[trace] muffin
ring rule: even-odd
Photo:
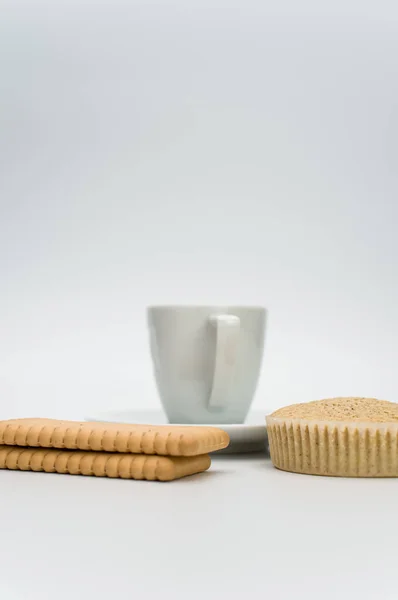
[[[317,475],[355,477],[398,477],[398,404],[370,398],[333,398],[283,407],[266,417],[271,459],[276,468],[292,472]]]

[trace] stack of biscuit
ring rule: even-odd
[[[142,480],[170,481],[205,471],[210,467],[211,462],[209,453],[225,448],[229,443],[229,437],[227,433],[217,428],[204,426],[161,426],[63,421],[37,418],[0,421],[0,469],[7,469],[42,472]]]

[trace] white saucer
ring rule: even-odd
[[[213,426],[228,432],[230,439],[229,447],[216,453],[233,453],[264,452],[267,448],[267,434],[265,420],[265,411],[250,413],[244,424],[218,424]],[[162,425],[169,424],[166,417],[162,411],[120,410],[122,411],[111,411],[87,416],[85,421],[141,424]]]

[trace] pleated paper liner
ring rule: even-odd
[[[388,423],[341,421],[330,421],[326,422],[301,419],[285,419],[268,416],[266,418],[271,459],[275,467],[282,470],[298,473],[329,476],[354,477],[398,477],[398,423]]]

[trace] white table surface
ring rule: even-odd
[[[82,600],[119,598],[164,599],[212,598],[231,599],[253,596],[266,599],[310,598],[335,599],[360,597],[381,600],[397,598],[398,480],[338,479],[297,475],[277,471],[264,455],[215,457],[208,473],[169,483],[142,482],[7,471],[0,471],[1,558],[0,563],[0,597],[9,600]]]

